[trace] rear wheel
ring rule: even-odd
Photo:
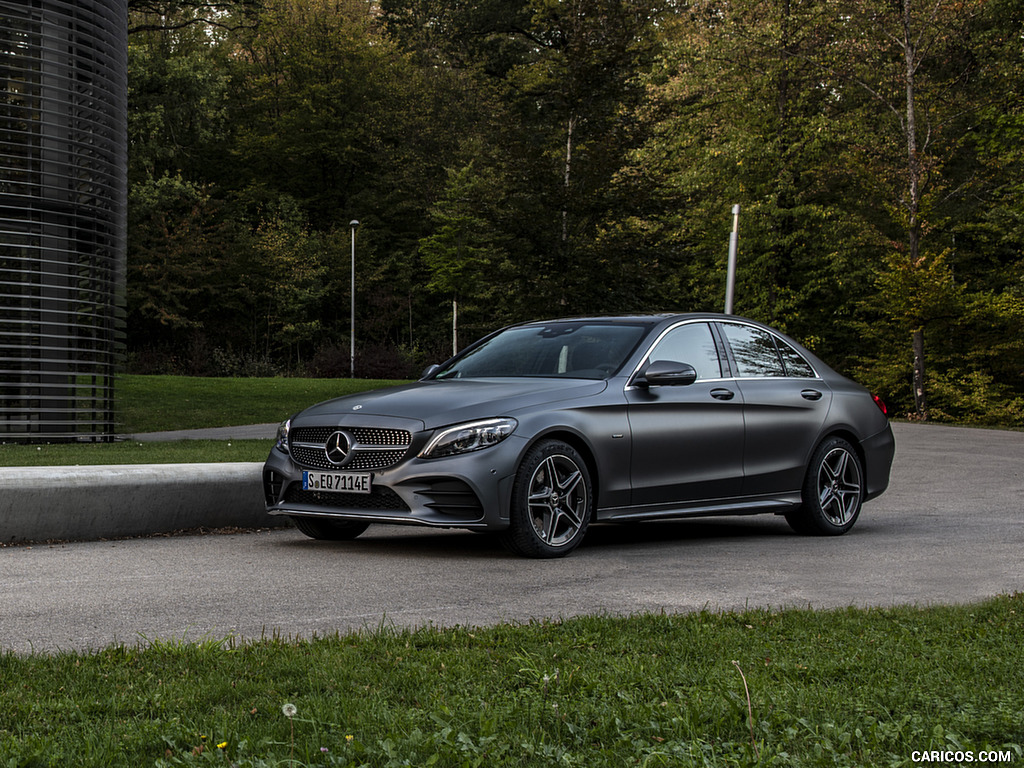
[[[336,520],[329,520],[305,517],[294,516],[290,518],[298,530],[310,538],[322,540],[350,540],[356,538],[369,527],[369,523],[358,521]]]
[[[809,464],[803,488],[801,508],[785,516],[788,522],[796,532],[817,535],[842,535],[851,529],[859,516],[863,499],[863,472],[860,459],[856,451],[847,441],[837,437],[831,437],[822,442],[815,451]]]
[[[592,484],[586,464],[576,449],[561,441],[550,440],[539,443],[528,451],[517,473],[512,492],[510,529],[502,536],[506,545],[516,553],[534,558],[553,558],[565,556],[577,547],[585,535],[592,512]]]

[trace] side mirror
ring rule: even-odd
[[[692,384],[697,380],[697,372],[693,366],[685,363],[658,360],[649,363],[634,383],[639,386],[684,386]]]
[[[440,370],[441,366],[437,364],[432,364],[425,368],[421,375],[420,380],[423,380],[429,378],[439,370]]]

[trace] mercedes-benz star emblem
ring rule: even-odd
[[[333,464],[340,465],[346,462],[349,458],[351,447],[351,439],[347,433],[339,431],[333,433],[328,439],[325,445],[327,457]]]

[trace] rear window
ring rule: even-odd
[[[784,364],[787,376],[797,378],[815,378],[816,376],[814,369],[800,353],[781,339],[776,338],[776,343]]]
[[[730,323],[723,323],[722,328],[732,350],[739,376],[751,378],[784,377],[786,372],[775,343],[773,335],[763,330],[749,326]]]

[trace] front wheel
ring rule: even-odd
[[[290,518],[300,532],[313,539],[338,541],[355,539],[369,527],[369,523],[359,521],[337,520],[329,520],[296,516]]]
[[[503,540],[512,551],[525,556],[539,558],[555,558],[567,555],[579,545],[588,527],[593,507],[593,498],[591,480],[585,462],[576,450],[564,442],[549,440],[537,444],[528,451],[517,473],[512,490],[510,529],[503,534]]]
[[[862,464],[856,450],[843,438],[833,437],[825,440],[815,451],[809,464],[803,488],[801,508],[786,515],[787,521],[796,532],[819,535],[842,535],[851,529],[859,516],[864,496]]]

